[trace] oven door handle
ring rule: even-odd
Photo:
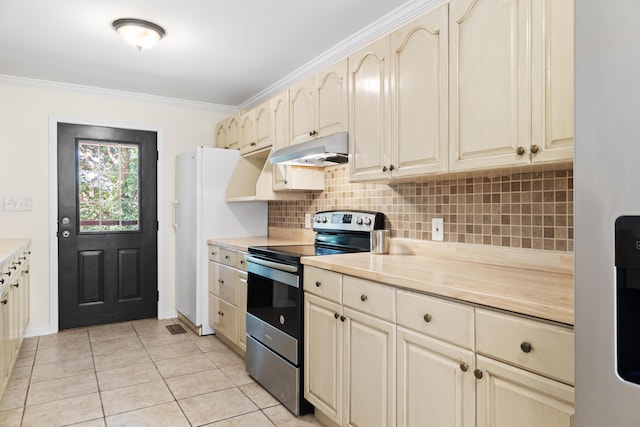
[[[249,263],[250,262],[270,268],[288,272],[293,273],[297,273],[299,267],[286,264],[269,261],[249,255],[245,255],[246,259]]]

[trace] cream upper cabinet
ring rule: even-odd
[[[450,4],[450,169],[455,170],[476,169],[572,159],[573,155],[573,0],[453,0]]]
[[[351,181],[363,181],[381,179],[381,173],[388,172],[390,164],[387,151],[388,143],[390,139],[390,128],[389,77],[391,70],[389,58],[390,52],[390,44],[389,37],[385,37],[349,57],[349,168]]]
[[[240,149],[239,121],[239,113],[236,113],[227,119],[226,145],[225,148],[234,149]]]
[[[271,130],[272,123],[271,114],[271,104],[268,100],[254,109],[255,131],[255,145],[250,147],[250,151],[256,150],[272,146],[273,144],[272,138],[273,134]]]
[[[289,131],[289,91],[285,91],[271,99],[271,117],[272,123],[271,128],[273,144],[273,151],[288,147],[290,142]],[[286,183],[287,179],[286,172],[289,167],[283,166],[273,165],[273,182],[272,186],[274,190],[286,189]]]
[[[227,148],[227,134],[228,126],[227,124],[228,120],[226,119],[216,124],[216,141],[215,146],[218,148]]]
[[[569,160],[573,159],[574,129],[574,76],[573,62],[574,56],[574,18],[574,0],[544,0],[533,2],[533,12],[534,20],[532,40],[533,52],[532,58],[533,72],[533,110],[532,145],[530,149],[533,162]]]
[[[457,170],[521,164],[527,164],[529,159],[527,154],[531,139],[531,77],[529,35],[530,17],[528,0],[451,0],[450,5],[450,106],[451,170]]]
[[[271,103],[268,101],[240,115],[239,128],[241,146],[241,153],[246,154],[260,149],[272,146],[271,117]]]
[[[314,97],[315,81],[315,75],[295,84],[289,88],[290,130],[290,145],[299,143],[310,140],[315,138],[314,130],[315,120],[315,101]]]
[[[348,114],[348,95],[347,60],[344,59],[309,78],[294,85],[289,89],[290,103],[290,141],[291,145],[338,132],[347,130]]]
[[[492,427],[507,426],[530,427],[571,427],[575,426],[574,413],[574,388],[569,386],[500,362],[481,356],[477,356],[477,370],[483,374],[477,381],[476,395],[477,401],[477,427]]]
[[[392,113],[390,154],[391,176],[400,177],[447,171],[448,166],[448,5],[445,4],[391,34],[391,105]]]
[[[316,137],[326,136],[339,132],[348,130],[348,87],[347,60],[344,59],[316,74],[315,79],[315,111],[316,113],[314,131]]]

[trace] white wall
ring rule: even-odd
[[[160,255],[160,274],[164,276],[164,307],[159,307],[159,317],[174,314],[174,233],[170,223],[172,216],[171,204],[175,194],[175,156],[185,150],[198,145],[213,145],[215,140],[215,124],[229,114],[225,109],[209,105],[166,100],[158,98],[134,96],[109,91],[85,90],[0,80],[0,203],[5,196],[33,197],[33,210],[29,212],[7,212],[0,206],[0,238],[27,237],[32,238],[31,295],[31,320],[27,333],[35,334],[52,332],[50,322],[49,276],[50,240],[56,238],[50,231],[50,224],[56,213],[49,210],[49,154],[49,139],[50,118],[136,128],[157,129],[163,135],[164,158],[164,205],[158,208],[167,221],[160,225],[166,237],[164,254]]]

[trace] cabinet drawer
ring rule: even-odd
[[[309,266],[305,266],[304,269],[303,290],[310,293],[317,295],[332,301],[340,303],[342,300],[342,285],[343,277],[341,274]]]
[[[397,291],[397,324],[422,333],[469,349],[473,349],[474,327],[474,312],[472,307],[451,302],[436,298],[404,291]]]
[[[209,262],[209,278],[208,282],[209,288],[209,292],[234,305],[237,305],[237,287],[239,279],[239,271],[230,267],[213,262]]]
[[[476,352],[483,354],[570,384],[574,384],[574,335],[571,329],[481,309],[476,309]]]
[[[221,334],[234,342],[235,342],[237,333],[237,311],[236,307],[225,302],[220,299],[213,294],[209,294],[209,311],[208,316],[210,325],[215,329],[217,334]]]
[[[395,321],[395,289],[392,287],[348,276],[343,277],[343,304],[349,307],[377,317],[391,321]]]
[[[210,261],[218,262],[227,265],[238,268],[241,266],[240,262],[241,258],[244,262],[244,255],[242,255],[237,251],[230,249],[214,245],[209,245],[209,251],[208,255]]]

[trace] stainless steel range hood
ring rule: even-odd
[[[348,132],[340,132],[334,134],[290,146],[273,152],[269,160],[271,164],[280,164],[302,166],[332,166],[348,162]]]

